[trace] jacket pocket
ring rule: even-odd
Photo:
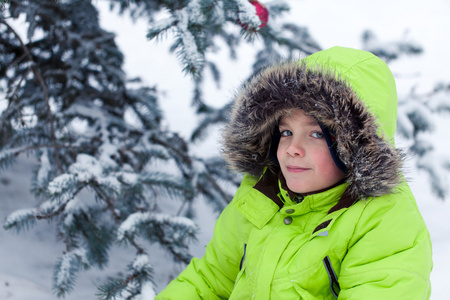
[[[327,272],[329,278],[331,291],[337,299],[340,291],[340,288],[338,280],[338,277],[337,277],[330,260],[329,256],[327,256],[323,259],[323,263]]]

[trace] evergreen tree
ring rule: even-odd
[[[450,112],[450,84],[438,83],[434,89],[428,93],[421,95],[417,94],[414,87],[409,95],[399,95],[398,118],[398,128],[397,133],[408,142],[407,149],[409,155],[413,157],[417,168],[428,173],[432,190],[436,196],[443,200],[450,196],[450,191],[448,175],[450,168],[450,155],[443,155],[437,154],[433,142],[429,137],[438,126],[435,116],[439,113],[446,113]],[[417,55],[423,53],[423,48],[413,41],[404,38],[396,41],[386,42],[379,40],[373,32],[366,30],[363,34],[363,44],[365,49],[384,59],[388,63],[397,59],[404,55]]]
[[[144,290],[152,290],[152,268],[149,262],[151,251],[147,244],[156,244],[167,250],[175,261],[189,263],[188,242],[196,237],[197,227],[190,217],[193,200],[203,197],[220,212],[233,196],[223,186],[239,184],[239,178],[227,172],[223,162],[219,158],[203,159],[190,153],[188,143],[177,134],[161,128],[162,114],[158,106],[158,92],[156,87],[141,86],[138,79],[128,80],[123,70],[123,55],[115,44],[114,35],[100,28],[95,3],[87,0],[56,1],[51,0],[13,0],[1,6],[0,31],[0,80],[8,104],[2,113],[0,123],[0,166],[5,169],[24,153],[37,155],[38,164],[33,181],[33,189],[39,202],[37,206],[11,213],[4,224],[5,229],[21,231],[30,227],[38,220],[52,221],[56,226],[58,236],[66,247],[55,266],[53,285],[57,296],[65,296],[74,289],[76,276],[82,271],[93,267],[102,268],[107,267],[109,248],[126,243],[135,249],[136,255],[126,274],[111,280],[100,286],[98,295],[102,299],[133,299]],[[288,52],[296,49],[310,53],[319,49],[303,28],[290,24],[285,30],[304,33],[291,39],[277,33],[270,25],[263,27],[255,9],[248,0],[230,1],[147,1],[116,1],[122,12],[129,11],[133,17],[147,17],[152,24],[147,37],[154,38],[173,27],[176,36],[172,50],[176,51],[187,73],[192,74],[196,88],[193,103],[199,112],[212,116],[215,112],[202,101],[201,85],[204,66],[208,66],[215,75],[216,80],[220,80],[218,67],[205,59],[205,53],[213,50],[216,36],[224,38],[230,48],[231,56],[235,56],[238,41],[244,37],[251,42],[257,35],[263,37],[265,48],[259,52],[258,65],[279,54],[274,44],[285,45]],[[181,201],[178,215],[165,215],[160,199],[173,198]],[[278,2],[267,6],[272,18],[289,9],[285,4]],[[27,27],[25,38],[12,25],[21,15],[25,16]],[[171,16],[168,20],[155,22],[154,15],[164,9],[168,10]],[[226,23],[235,24],[242,31],[225,30]],[[225,110],[220,110],[220,121],[226,114]],[[303,44],[303,37],[310,40]]]

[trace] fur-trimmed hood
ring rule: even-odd
[[[341,47],[335,47],[330,49],[318,52],[298,62],[286,62],[265,68],[250,78],[237,92],[230,118],[223,135],[223,152],[225,159],[233,169],[258,176],[262,174],[266,167],[273,172],[277,172],[278,167],[270,155],[270,146],[279,118],[294,108],[300,108],[332,132],[337,142],[337,154],[348,169],[346,180],[349,184],[348,191],[353,199],[384,195],[391,192],[401,181],[402,154],[394,146],[393,140],[396,127],[397,101],[395,82],[391,72],[384,62],[369,52]]]

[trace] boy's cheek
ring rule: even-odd
[[[279,161],[280,162],[281,162],[282,156],[283,151],[280,149],[283,149],[283,144],[281,142],[280,140],[280,142],[277,149],[277,158]]]

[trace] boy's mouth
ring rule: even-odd
[[[288,172],[293,173],[300,173],[310,170],[310,168],[306,168],[295,166],[286,166]]]

